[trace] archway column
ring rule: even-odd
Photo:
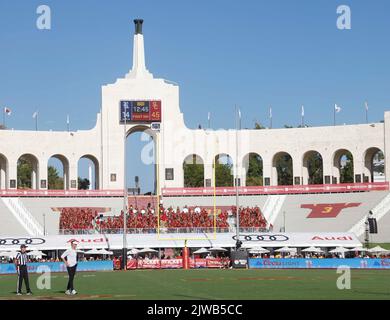
[[[64,190],[69,190],[69,183],[70,185],[69,176],[69,164],[67,163],[63,163],[63,176]]]
[[[74,160],[69,166],[69,190],[77,190],[78,188],[78,165],[77,160]]]
[[[302,160],[301,162],[302,155],[295,154],[291,154],[292,160],[292,167],[293,181],[293,185],[302,185],[303,183],[303,176],[302,171],[303,173]]]
[[[6,168],[5,168],[2,166],[0,170],[0,189],[5,190],[3,189],[7,189],[7,183]]]
[[[273,168],[272,163],[272,159],[269,157],[264,157],[263,160],[263,186],[267,186],[271,185],[272,186],[276,186],[277,184],[277,178],[276,169],[277,168]],[[274,169],[275,169],[275,178],[273,174],[273,173]]]
[[[332,184],[332,180],[334,168],[333,163],[333,158],[329,156],[327,152],[322,152],[323,162],[323,183],[326,184]]]
[[[213,165],[213,160],[211,159],[205,162],[207,163],[204,166],[204,187],[214,187],[215,184],[213,170],[214,170]]]
[[[47,190],[48,188],[48,169],[47,171],[48,164],[47,160],[39,159],[38,162],[38,167],[41,168],[38,173],[37,178],[40,181],[37,181],[39,190]],[[45,169],[46,167],[46,171]]]
[[[364,163],[363,159],[354,155],[354,182],[356,183],[360,183],[364,182]],[[369,183],[371,180],[371,178],[369,174]]]
[[[2,189],[4,190],[8,188],[8,163],[7,159],[3,156],[0,156],[0,189]]]
[[[8,173],[8,177],[7,186],[9,189],[16,189],[17,187],[17,161],[19,160],[15,159],[9,159]]]

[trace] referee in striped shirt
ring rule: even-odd
[[[22,289],[23,279],[26,285],[27,295],[31,295],[32,293],[30,289],[29,282],[27,265],[28,259],[26,251],[26,245],[22,244],[20,247],[20,252],[18,252],[16,257],[14,261],[18,275],[17,286],[17,295],[22,295]]]

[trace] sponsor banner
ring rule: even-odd
[[[207,263],[207,268],[220,268],[224,267],[228,260],[219,258],[216,258],[212,259],[206,259]]]
[[[160,269],[160,260],[158,259],[155,259],[151,260],[138,260],[138,264],[137,268],[142,269]]]
[[[317,268],[328,268],[335,269],[341,266],[347,266],[354,269],[390,269],[390,259],[361,259],[357,258],[347,259],[301,259],[259,259],[249,259],[249,268],[268,269],[279,269],[300,268],[304,269]]]
[[[136,259],[128,259],[127,262],[127,268],[128,270],[133,269],[137,269],[137,266],[138,264]]]
[[[274,233],[240,234],[240,239],[243,243],[242,248],[251,248],[262,247],[271,248],[288,246],[293,247],[307,247],[311,246],[320,247],[336,247],[340,246],[352,248],[355,244],[361,247],[362,245],[355,234],[346,232],[337,233]],[[235,234],[232,239],[236,239]]]
[[[162,259],[161,262],[161,268],[164,269],[173,269],[182,268],[183,266],[183,260],[181,259]]]
[[[0,190],[0,197],[123,197],[123,190]]]
[[[29,250],[64,250],[70,248],[70,243],[74,240],[79,242],[78,248],[81,250],[106,248],[110,250],[117,250],[122,249],[123,241],[123,236],[120,234],[114,234],[100,235],[96,234],[94,235],[66,235],[26,237],[27,236],[0,236],[0,251],[12,251],[19,250],[21,244],[26,244]],[[244,233],[240,234],[240,240],[243,248],[253,248],[257,246],[266,247],[282,247],[286,246],[299,247],[307,247],[311,246],[326,247],[336,247],[338,246],[351,247],[363,246],[354,233],[342,232],[340,233]],[[188,238],[188,234],[164,234],[164,239],[159,239],[158,234],[142,234],[142,238],[139,234],[129,234],[127,237],[127,243],[131,243],[134,248],[184,248],[184,239]],[[187,246],[196,248],[213,246],[227,248],[236,246],[236,233],[216,233],[215,239],[211,239],[215,234],[191,234],[199,240],[187,240]]]
[[[359,183],[345,184],[323,185],[300,185],[278,186],[257,186],[239,187],[239,194],[244,195],[280,194],[294,194],[317,193],[337,193],[363,191],[372,191],[389,190],[389,182],[376,182],[374,183]],[[215,194],[219,196],[232,196],[236,194],[236,187],[216,187],[215,190],[212,186],[207,188],[163,188],[162,191],[163,196],[213,196]]]
[[[113,270],[113,261],[110,260],[106,261],[93,261],[79,262],[77,267],[77,271],[109,271]],[[50,268],[50,272],[67,272],[65,264],[61,262],[45,262],[40,263],[28,263],[28,271],[31,273],[36,273],[38,268],[44,266]],[[16,274],[16,268],[14,264],[0,264],[0,274]]]
[[[207,268],[207,259],[190,259],[190,268]]]
[[[293,194],[316,193],[332,193],[364,191],[378,191],[389,190],[389,182],[374,182],[372,183],[364,183],[317,185],[300,185],[278,186],[255,186],[239,187],[239,193],[243,195],[281,194]],[[105,190],[25,190],[0,190],[0,197],[123,197],[123,189]],[[210,196],[214,195],[214,188],[209,187],[207,188],[163,188],[161,193],[165,196],[201,196],[205,195]],[[215,190],[216,195],[235,195],[237,190],[233,187],[216,187]]]

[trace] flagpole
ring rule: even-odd
[[[368,125],[368,104],[366,100],[365,104],[366,122]]]
[[[36,131],[38,131],[38,114],[37,112],[35,119],[35,123]]]
[[[123,254],[122,258],[123,264],[123,270],[127,270],[127,208],[128,204],[127,183],[127,168],[126,161],[127,157],[126,153],[127,131],[127,112],[128,106],[126,103],[124,106],[124,135],[123,139],[124,147],[124,183],[123,188],[124,186],[123,205]]]
[[[70,130],[69,119],[69,115],[67,115],[67,129],[68,133]]]
[[[236,248],[237,250],[237,245],[239,242],[239,238],[240,218],[239,200],[238,179],[238,132],[240,128],[241,119],[238,119],[239,113],[238,115],[237,109],[237,105],[235,105],[236,135],[236,171],[235,178],[236,198]]]
[[[3,122],[4,130],[6,128],[5,119],[5,107],[3,110]]]
[[[334,126],[336,126],[336,104],[334,107]]]
[[[270,125],[270,129],[272,129],[272,107],[270,107],[269,110]]]

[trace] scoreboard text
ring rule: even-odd
[[[161,101],[120,101],[120,123],[143,122],[161,122]]]

